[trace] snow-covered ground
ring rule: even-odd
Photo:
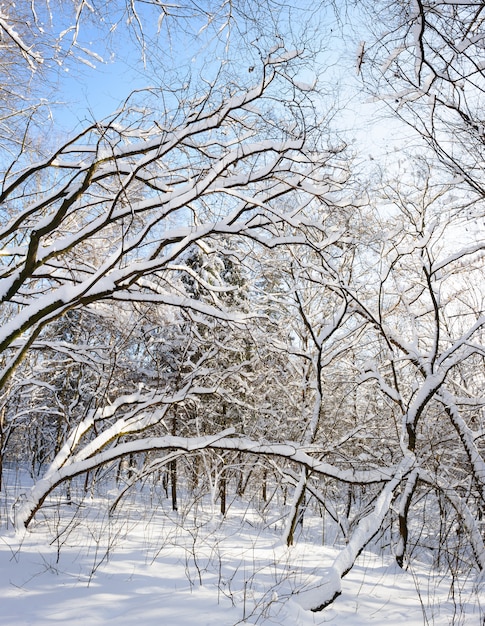
[[[339,552],[339,546],[325,547],[321,545],[322,521],[318,516],[308,517],[297,545],[289,549],[280,544],[281,520],[269,513],[264,515],[241,501],[233,501],[224,520],[205,500],[193,501],[175,514],[169,511],[168,501],[149,489],[145,494],[125,499],[110,518],[104,498],[88,498],[67,507],[47,506],[39,512],[28,533],[16,533],[5,520],[6,510],[1,511],[4,526],[0,539],[0,623],[10,626],[66,624],[70,626],[135,625],[151,626],[265,624],[309,626],[319,624],[391,626],[402,624],[412,626],[425,624],[483,626],[485,613],[485,585],[478,583],[476,576],[457,578],[429,571],[424,565],[403,572],[391,558],[367,550],[344,579],[341,597],[319,614],[304,610],[319,597],[319,587],[326,584],[325,570]]]

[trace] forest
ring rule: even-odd
[[[204,591],[215,597],[207,623],[234,624],[484,624],[485,615],[485,349],[484,264],[485,242],[485,5],[479,0],[318,0],[182,0],[174,3],[161,0],[4,0],[0,4],[0,479],[1,595],[9,598],[9,625],[55,623],[32,608],[49,572],[63,589],[67,570],[81,596],[70,600],[80,612],[95,599],[89,594],[111,562],[130,569],[129,546],[140,533],[141,564],[153,563],[143,603],[122,623],[107,599],[85,623],[199,624]],[[346,614],[352,602],[370,602],[363,586],[372,575],[370,562],[387,566],[378,583],[405,575],[415,592],[416,615]],[[191,615],[168,615],[154,587],[178,565],[185,571],[179,581],[197,601]],[[399,591],[390,582],[389,602],[395,608]],[[243,569],[237,547],[253,554]],[[272,558],[254,555],[272,545]],[[57,623],[75,622],[63,612]],[[42,554],[42,566],[28,559]]]

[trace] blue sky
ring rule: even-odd
[[[69,132],[95,120],[99,120],[113,113],[133,89],[147,86],[148,82],[147,78],[121,61],[96,64],[96,68],[85,67],[74,71],[65,72],[62,81],[62,87],[59,97],[61,104],[55,107],[53,114],[54,118],[64,131]]]
[[[102,119],[112,114],[133,90],[156,85],[158,75],[160,84],[178,63],[184,72],[196,71],[209,72],[217,65],[217,52],[205,57],[214,42],[209,31],[195,39],[199,24],[190,21],[191,30],[164,30],[157,39],[156,14],[145,13],[147,48],[147,67],[143,64],[139,48],[133,38],[133,34],[122,19],[118,19],[113,35],[108,39],[101,36],[109,30],[109,24],[94,25],[85,24],[80,32],[78,43],[83,49],[88,49],[103,58],[104,63],[80,51],[78,55],[89,63],[75,63],[60,69],[59,90],[54,97],[62,103],[51,108],[56,128],[61,133],[69,134],[96,120]],[[350,45],[345,50],[334,29],[332,39],[327,41],[328,50],[322,55],[323,61],[333,66],[329,74],[335,82],[340,82],[343,110],[339,111],[334,122],[347,130],[347,138],[356,138],[356,148],[365,160],[373,160],[392,150],[397,140],[390,135],[400,134],[395,122],[376,120],[376,106],[365,102],[365,94],[360,92],[354,64],[357,54]],[[332,96],[326,95],[322,90],[322,107],[328,107]],[[150,45],[151,40],[156,41],[156,45]],[[247,58],[242,63],[251,63]]]
[[[132,90],[154,85],[165,83],[171,84],[167,77],[178,68],[181,81],[186,73],[202,74],[206,76],[219,67],[219,60],[225,55],[224,38],[229,33],[232,45],[241,36],[245,42],[255,40],[256,44],[252,50],[246,45],[232,46],[232,55],[242,67],[256,65],[259,59],[258,46],[263,49],[275,45],[273,39],[255,37],[251,28],[241,33],[232,25],[231,30],[223,28],[224,16],[215,17],[208,27],[206,15],[192,15],[186,19],[176,18],[171,22],[162,22],[162,30],[158,33],[159,9],[137,2],[136,8],[143,23],[143,32],[146,39],[146,67],[142,61],[138,37],[141,33],[135,21],[128,27],[122,10],[107,13],[101,22],[90,23],[86,15],[77,37],[78,48],[73,49],[73,57],[84,59],[88,63],[71,62],[60,68],[56,98],[62,104],[53,108],[54,118],[61,130],[68,132],[84,122],[102,118],[113,112]],[[300,43],[300,28],[307,28],[295,18],[291,26],[293,31],[285,40],[285,44],[293,47]],[[65,15],[55,16],[59,30],[70,25]],[[307,16],[304,5],[308,4],[308,0],[301,0],[301,14],[297,9],[296,16]],[[79,49],[89,50],[104,60],[100,61]],[[281,19],[286,30],[288,17],[283,10]],[[64,46],[68,46],[72,35],[68,34],[63,40]],[[203,2],[201,7],[207,7],[211,4]]]
[[[52,113],[57,126],[62,131],[69,132],[87,122],[101,119],[115,111],[124,100],[133,90],[156,85],[158,75],[161,82],[168,71],[172,71],[176,65],[190,65],[195,33],[191,31],[200,29],[200,19],[194,17],[185,24],[186,28],[177,30],[178,22],[169,22],[158,32],[158,19],[161,13],[155,7],[137,3],[137,13],[143,22],[143,36],[145,40],[146,64],[142,58],[140,42],[137,38],[142,36],[137,23],[127,24],[122,2],[118,13],[110,11],[101,22],[93,23],[86,18],[77,35],[76,46],[71,48],[71,57],[56,73],[57,88],[54,95],[57,105],[53,106]],[[56,27],[59,31],[70,25],[65,16],[56,14]],[[62,41],[66,49],[72,42],[72,33],[68,33]],[[203,35],[198,45],[203,45]]]

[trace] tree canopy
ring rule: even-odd
[[[341,580],[377,533],[389,532],[389,547],[401,568],[411,563],[416,545],[446,544],[449,570],[482,571],[485,566],[483,527],[485,503],[483,330],[485,326],[483,281],[484,219],[482,88],[482,2],[376,2],[345,5],[242,0],[172,3],[107,0],[96,5],[77,0],[68,3],[35,1],[21,8],[9,1],[0,8],[1,83],[0,96],[1,187],[0,192],[0,468],[13,462],[30,468],[34,484],[13,506],[12,516],[18,529],[28,526],[54,489],[67,489],[76,475],[95,485],[100,466],[126,481],[112,506],[122,506],[124,492],[145,477],[170,483],[173,510],[179,494],[203,482],[224,515],[229,491],[241,497],[267,483],[288,496],[281,537],[290,546],[310,500],[326,508],[345,543],[330,569],[321,573],[331,581],[311,609],[322,610],[341,593]],[[135,88],[127,78],[117,110],[67,130],[56,123],[66,92],[62,77],[69,71],[81,81],[110,53],[127,75],[131,57]],[[349,87],[358,101],[372,96],[415,139],[396,148],[393,162],[363,164],[359,150],[372,136],[352,142],[344,119]],[[340,77],[333,65],[355,66],[355,77]],[[386,129],[386,118],[378,118],[373,129]],[[439,521],[427,511],[440,505]]]

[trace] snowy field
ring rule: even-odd
[[[355,566],[344,579],[341,597],[319,614],[304,610],[318,598],[320,587],[326,585],[325,570],[338,553],[340,546],[322,547],[322,518],[308,515],[296,546],[288,549],[279,542],[282,521],[274,511],[257,512],[259,508],[240,501],[231,502],[225,519],[204,499],[187,499],[177,514],[172,513],[165,495],[152,489],[129,495],[109,517],[106,497],[85,497],[82,501],[73,497],[72,505],[57,507],[56,496],[38,513],[28,533],[16,533],[6,518],[6,505],[2,513],[3,526],[0,547],[0,572],[1,624],[12,626],[66,624],[71,626],[132,625],[155,626],[265,624],[309,626],[319,624],[391,626],[402,624],[412,626],[425,624],[483,626],[485,613],[485,585],[472,576],[459,578],[431,572],[424,563],[405,572],[398,568],[391,557],[368,551],[363,553]],[[11,489],[8,500],[14,497]]]

